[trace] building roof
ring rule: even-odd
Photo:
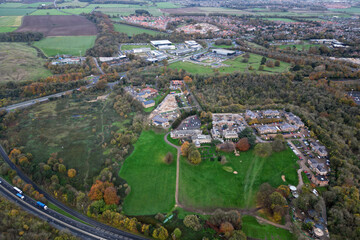
[[[212,52],[215,52],[219,54],[235,54],[235,51],[223,49],[213,49]]]
[[[173,43],[168,40],[156,40],[154,41],[150,41],[152,45],[166,45],[171,44]]]
[[[153,100],[147,100],[149,101],[145,101],[144,104],[146,105],[151,104],[156,102]]]
[[[168,120],[164,118],[163,119],[160,115],[156,115],[152,120],[155,122],[161,123],[165,123],[169,121]]]

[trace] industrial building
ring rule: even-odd
[[[212,53],[213,53],[226,56],[235,55],[236,53],[236,51],[229,50],[223,49],[212,49]]]
[[[165,46],[171,46],[172,44],[173,43],[168,40],[153,40],[155,41],[150,41],[151,45],[155,47],[156,48],[164,47]]]

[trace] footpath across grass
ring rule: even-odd
[[[48,56],[54,56],[58,54],[67,54],[76,56],[80,56],[80,50],[83,57],[85,54],[87,49],[91,48],[95,42],[96,36],[62,36],[60,37],[48,37],[34,43],[34,47],[35,46],[39,48]]]
[[[242,219],[242,229],[246,235],[247,236],[256,239],[266,239],[287,240],[295,240],[295,237],[288,231],[284,229],[281,229],[271,225],[266,224],[262,225],[258,223],[255,217],[249,216],[243,216]]]
[[[176,159],[177,153],[176,149],[165,143],[164,138],[164,134],[158,134],[151,130],[147,131],[143,131],[135,145],[133,153],[126,159],[121,169],[119,174],[121,178],[125,179],[131,188],[130,194],[124,199],[123,210],[127,215],[152,215],[160,212],[164,213],[167,212],[173,208],[175,204],[176,167]],[[163,160],[165,156],[169,152],[173,153],[174,161],[169,165],[165,164]]]
[[[245,152],[241,152],[240,156],[236,156],[232,153],[220,153],[219,155],[225,156],[228,162],[224,165],[221,165],[216,156],[212,162],[210,157],[206,158],[197,166],[189,164],[187,160],[182,157],[180,168],[180,176],[179,199],[180,203],[188,207],[203,209],[212,209],[220,207],[237,207],[242,208],[255,207],[255,196],[261,184],[267,182],[275,188],[282,184],[289,185],[287,184],[297,185],[298,180],[296,171],[298,167],[294,153],[289,149],[282,152],[274,153],[269,157],[265,158],[257,157],[252,150]],[[235,174],[230,171],[226,171],[229,168],[239,173]],[[285,175],[286,183],[281,179],[281,175]],[[225,171],[224,166],[228,168]]]

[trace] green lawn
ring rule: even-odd
[[[263,225],[258,223],[255,217],[249,216],[243,216],[242,219],[242,229],[245,234],[249,237],[256,239],[263,239],[284,240],[295,240],[295,237],[288,231],[283,229],[277,228],[271,225],[265,224]]]
[[[136,27],[124,24],[114,24],[114,27],[115,31],[125,33],[131,36],[135,34],[148,33],[146,34],[155,35],[160,34],[160,32],[155,31],[138,27]]]
[[[305,173],[303,172],[301,172],[301,174],[303,181],[305,184],[308,183],[310,184],[311,183],[309,179]]]
[[[155,214],[159,212],[167,212],[173,208],[175,203],[176,166],[176,149],[166,144],[164,140],[164,134],[157,134],[150,130],[151,131],[143,131],[135,146],[133,153],[126,159],[119,173],[120,177],[126,180],[131,188],[131,192],[124,200],[123,209],[126,215],[148,215]],[[168,151],[174,155],[174,162],[170,165],[164,164],[163,159]]]
[[[0,33],[3,32],[11,32],[15,30],[21,25],[22,21],[22,16],[0,16]]]
[[[330,9],[331,11],[338,12],[344,12],[352,14],[360,14],[360,8],[358,7],[350,7],[352,8],[340,9]]]
[[[37,9],[29,9],[13,8],[0,8],[0,16],[23,16],[31,13],[35,11]]]
[[[81,50],[81,55],[85,55],[86,50],[92,47],[95,42],[96,36],[63,36],[59,37],[48,37],[41,40],[37,42],[34,42],[34,46],[39,48],[48,56],[54,56],[58,54],[71,54],[69,55],[79,56]]]
[[[33,48],[29,46],[25,43],[18,43],[0,42],[0,51],[1,55],[0,60],[0,83],[10,81],[19,82],[33,80],[39,80],[39,78],[44,78],[52,75],[50,71],[44,67],[46,60],[43,59],[37,56],[37,51]]]
[[[214,44],[213,47],[216,48],[232,48],[235,46],[231,44],[232,45],[218,45]]]
[[[311,47],[315,47],[313,46],[318,47],[322,45],[316,44],[295,44],[291,45],[281,45],[275,46],[280,49],[285,49],[289,48],[293,49],[294,45],[295,46],[297,50],[302,50],[306,49],[306,50],[310,48]]]
[[[149,44],[145,45],[123,45],[121,46],[121,50],[130,50],[138,48],[154,48],[150,45]]]
[[[285,18],[262,18],[263,20],[274,21],[290,22],[296,22],[296,21],[291,19]]]
[[[17,28],[15,27],[0,27],[0,33],[11,32],[15,31]]]
[[[159,9],[168,8],[181,8],[182,6],[169,2],[160,2],[156,3],[156,5]]]
[[[37,10],[31,13],[30,15],[70,15],[70,14],[58,11],[59,10],[53,9],[40,9],[38,10]]]
[[[229,65],[229,66],[217,68],[212,68],[209,66],[204,66],[193,63],[187,62],[176,62],[169,65],[170,68],[175,69],[183,69],[190,73],[195,74],[210,74],[217,70],[221,73],[231,73],[236,71],[245,72],[268,73],[277,73],[289,71],[290,63],[280,62],[280,66],[271,68],[265,66],[263,71],[258,71],[262,57],[262,56],[254,54],[250,54],[250,57],[248,63],[243,63],[242,60],[244,59],[243,56],[236,57],[236,58],[224,61],[223,64]],[[248,70],[249,66],[253,66],[253,70]]]
[[[298,167],[294,153],[289,149],[279,153],[274,153],[268,158],[262,158],[255,156],[253,150],[242,153],[237,157],[232,153],[222,153],[220,154],[226,156],[228,163],[222,166],[216,159],[213,161],[208,160],[203,160],[201,164],[197,166],[191,165],[184,159],[181,160],[180,173],[180,180],[179,199],[181,204],[190,207],[208,209],[213,209],[219,207],[237,207],[242,208],[251,207],[255,207],[255,196],[258,189],[261,184],[267,182],[275,188],[282,184],[288,184],[297,185],[298,179],[296,171]],[[223,169],[224,166],[232,167],[239,174],[234,174]],[[285,175],[286,182],[282,182],[281,175]]]

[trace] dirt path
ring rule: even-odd
[[[178,206],[183,207],[183,206],[179,204],[178,196],[179,194],[179,181],[180,163],[180,159],[181,149],[180,147],[175,145],[168,141],[167,136],[168,138],[169,133],[167,133],[164,137],[164,141],[169,145],[177,149],[177,160],[176,177],[176,185],[175,198],[175,202],[176,206]]]

